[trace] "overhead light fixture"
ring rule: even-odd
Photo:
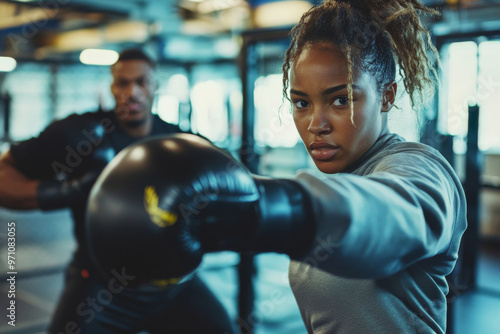
[[[313,6],[310,2],[302,0],[293,0],[289,1],[283,1],[267,2],[258,6],[254,10],[253,15],[254,25],[259,28],[267,28],[281,26],[289,26],[298,23],[302,15]]]
[[[16,68],[17,64],[16,60],[14,58],[8,57],[0,57],[0,72],[10,72],[14,70]]]
[[[148,23],[137,21],[120,21],[105,25],[100,27],[80,29],[64,32],[57,35],[52,45],[58,51],[65,52],[103,47],[102,45],[132,42],[140,43],[145,42],[149,37],[153,29]]]
[[[86,49],[81,52],[80,56],[80,60],[83,64],[92,65],[111,65],[115,63],[119,58],[119,54],[115,51],[111,50],[95,49]]]
[[[231,8],[237,7],[243,5],[245,1],[239,0],[206,0],[200,2],[197,8],[197,11],[202,14],[206,14],[225,10]]]

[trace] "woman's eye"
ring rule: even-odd
[[[342,96],[334,99],[332,104],[336,106],[343,106],[348,105],[349,101],[349,100],[347,96]]]
[[[299,101],[294,101],[294,105],[298,108],[305,108],[309,106],[309,105],[306,101],[302,100],[297,100]]]

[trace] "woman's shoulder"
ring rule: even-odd
[[[420,142],[408,141],[399,141],[387,146],[385,152],[384,152],[386,156],[391,156],[395,155],[400,156],[404,156],[408,158],[419,158],[417,157],[434,159],[440,161],[445,159],[441,153],[436,149],[429,145]]]
[[[403,142],[391,144],[377,157],[373,159],[369,174],[373,174],[382,172],[399,175],[408,178],[423,178],[432,179],[436,181],[447,179],[458,185],[460,182],[453,167],[438,150],[426,144],[418,142]]]
[[[391,135],[387,140],[386,144],[361,166],[354,174],[368,175],[374,172],[385,171],[392,169],[409,168],[421,168],[434,166],[440,169],[445,169],[448,173],[453,169],[448,162],[438,150],[426,144],[412,141],[407,141],[397,135]]]

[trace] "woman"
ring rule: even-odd
[[[367,1],[341,1],[329,0],[305,14],[292,32],[292,42],[287,52],[283,69],[284,94],[290,89],[294,120],[300,136],[318,169],[324,173],[337,175],[320,180],[304,174],[297,177],[319,200],[314,210],[331,223],[320,224],[315,237],[336,246],[309,254],[290,265],[290,282],[308,331],[313,333],[444,333],[446,328],[446,296],[448,288],[445,278],[454,268],[461,236],[466,226],[465,201],[459,180],[452,169],[438,152],[422,144],[405,142],[403,138],[389,132],[386,115],[394,104],[398,86],[396,82],[396,62],[414,108],[433,91],[437,75],[427,51],[437,52],[430,42],[429,34],[423,27],[417,12],[435,13],[415,0]]]

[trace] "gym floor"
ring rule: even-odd
[[[58,297],[62,290],[64,268],[70,257],[75,245],[72,235],[72,225],[69,212],[64,210],[51,213],[42,213],[37,211],[25,213],[0,209],[0,222],[16,222],[16,327],[7,324],[6,314],[1,317],[0,326],[0,333],[28,333],[32,334],[43,333],[57,302]],[[255,257],[259,273],[256,279],[256,297],[254,315],[252,319],[256,321],[255,334],[300,334],[305,332],[295,301],[288,286],[287,275],[288,261],[287,257],[274,254],[266,254]],[[481,246],[481,253],[479,260],[477,281],[478,289],[464,292],[458,288],[456,292],[457,297],[454,301],[454,334],[485,334],[500,333],[500,286],[497,281],[500,276],[500,248],[497,243],[486,243]],[[236,265],[239,261],[236,254],[228,252],[206,256],[200,271],[201,276],[219,297],[233,318],[237,317],[236,300],[238,294]],[[8,300],[7,265],[6,224],[2,223],[5,230],[0,232],[0,278],[1,309],[6,310]],[[271,300],[265,296],[279,296]]]

